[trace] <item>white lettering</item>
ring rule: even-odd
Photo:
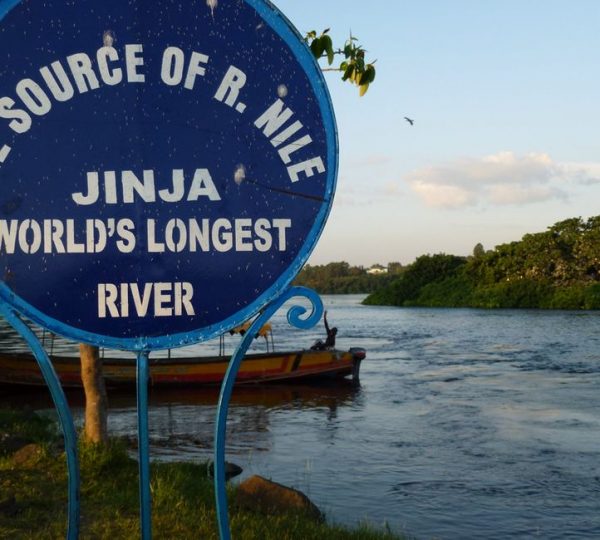
[[[279,233],[279,242],[278,247],[279,251],[286,251],[287,247],[286,242],[286,229],[291,228],[292,223],[290,219],[274,219],[272,223],[273,223],[273,227],[278,229]]]
[[[312,142],[312,138],[307,134],[299,139],[287,145],[279,150],[279,154],[283,162],[283,163],[287,164],[291,162],[290,155],[294,152],[306,146]]]
[[[233,245],[233,236],[231,230],[231,222],[224,218],[220,218],[215,221],[212,230],[212,241],[215,249],[220,252],[226,252],[231,250]]]
[[[325,167],[321,158],[317,157],[297,164],[292,165],[288,167],[288,173],[292,182],[296,182],[300,179],[298,174],[303,171],[307,177],[313,177],[315,170],[319,173],[325,172]]]
[[[111,317],[119,317],[119,312],[116,303],[118,292],[116,285],[112,284],[98,284],[98,318],[106,318],[107,314],[107,307]]]
[[[184,172],[182,169],[173,170],[172,178],[173,188],[171,192],[167,189],[163,189],[158,192],[159,196],[163,201],[168,202],[177,202],[181,201],[184,195]]]
[[[270,221],[264,218],[259,218],[255,223],[255,233],[258,238],[254,241],[254,245],[258,252],[266,252],[270,250],[272,246],[272,236],[270,232],[271,226]]]
[[[0,149],[0,163],[4,163],[10,153],[12,149],[10,146],[5,144]]]
[[[10,223],[5,220],[0,220],[0,251],[8,254],[12,254],[15,252],[15,248],[17,236],[18,226],[18,220],[10,220]]]
[[[202,196],[206,196],[212,201],[220,201],[221,198],[212,179],[208,169],[197,169],[194,175],[187,199],[189,201],[197,201]]]
[[[156,200],[154,178],[154,172],[151,170],[143,170],[143,179],[141,182],[133,171],[122,171],[123,203],[134,203],[134,191],[139,195],[144,202],[155,202]]]
[[[52,71],[49,67],[45,66],[40,69],[40,73],[45,82],[55,99],[60,102],[66,102],[74,96],[74,88],[69,79],[65,70],[59,61],[56,61],[51,64]]]
[[[180,219],[171,219],[167,224],[165,231],[166,245],[169,251],[178,253],[183,251],[185,249],[187,242],[187,230],[184,222]],[[178,236],[178,241],[174,240],[176,236]]]
[[[62,238],[64,234],[64,226],[61,220],[53,219],[51,220],[44,220],[44,253],[49,254],[54,252],[57,253],[65,253],[66,251]]]
[[[68,253],[85,253],[85,245],[81,243],[77,243],[75,239],[75,224],[73,219],[68,219],[66,223],[67,249]]]
[[[147,221],[148,245],[148,253],[163,253],[165,250],[165,244],[156,242],[156,227],[154,218]]]
[[[164,83],[170,86],[175,86],[181,83],[183,76],[184,66],[185,60],[183,51],[179,48],[175,47],[169,47],[163,52],[163,57],[161,71],[161,78]]]
[[[252,243],[252,229],[251,231],[252,223],[252,219],[236,219],[235,222],[235,233],[236,251],[241,252],[245,252],[252,251],[253,244]]]
[[[192,302],[194,292],[192,284],[188,282],[158,282],[154,283],[145,283],[141,289],[139,283],[99,283],[97,287],[98,311],[98,318],[127,318],[131,316],[144,317],[148,316],[157,317],[186,316],[195,316],[195,311]]]
[[[30,111],[37,116],[42,116],[48,113],[52,107],[51,101],[47,95],[37,83],[31,79],[23,79],[16,85],[16,94]]]
[[[89,90],[94,90],[100,87],[97,77],[92,68],[92,64],[89,56],[85,53],[77,53],[67,57],[67,61],[79,92],[81,93],[85,93]]]
[[[233,107],[238,99],[241,88],[245,85],[247,78],[244,72],[234,66],[230,66],[219,87],[214,97],[216,99],[222,102],[224,101],[226,105]]]
[[[268,108],[253,124],[259,129],[263,129],[263,133],[266,137],[270,137],[277,131],[290,119],[293,114],[292,110],[288,108],[284,109],[285,103],[279,99]]]
[[[133,83],[141,83],[145,82],[145,75],[138,72],[138,68],[144,65],[144,60],[142,56],[143,50],[143,46],[140,44],[128,44],[125,46],[126,68],[128,82]]]
[[[134,233],[135,225],[131,219],[122,219],[117,222],[117,235],[121,238],[117,242],[117,247],[121,253],[131,253],[135,249],[136,243],[136,238]]]
[[[186,79],[183,87],[191,91],[194,87],[197,76],[204,76],[206,71],[205,67],[200,64],[208,64],[209,56],[196,52],[192,52],[192,53],[186,76]],[[239,87],[243,86],[243,84]]]
[[[114,62],[119,60],[119,55],[114,47],[105,46],[97,50],[97,60],[100,76],[104,83],[111,86],[121,83],[123,79],[123,72],[121,68],[111,69],[108,64],[108,60]]]
[[[15,105],[15,101],[8,97],[0,98],[0,118],[12,120],[9,124],[9,128],[18,134],[22,134],[26,132],[31,128],[32,122],[31,116],[24,110],[20,109],[15,109],[11,108]]]
[[[81,192],[72,193],[71,197],[77,205],[89,205],[94,203],[98,200],[99,192],[99,176],[98,172],[87,172],[87,194],[85,195]]]

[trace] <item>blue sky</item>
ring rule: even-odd
[[[467,255],[479,241],[487,248],[521,238],[524,233],[541,231],[554,222],[574,216],[600,215],[600,31],[600,3],[595,1],[544,1],[376,0],[367,3],[356,0],[274,0],[276,4],[301,32],[331,27],[334,41],[343,42],[351,29],[377,61],[378,78],[365,97],[359,98],[356,90],[338,80],[337,74],[327,74],[340,132],[340,172],[335,203],[324,232],[309,262],[316,265],[341,260],[363,266],[394,261],[410,263],[420,254],[441,252]],[[403,120],[404,115],[416,119],[413,127]]]

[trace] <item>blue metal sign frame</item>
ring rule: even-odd
[[[227,510],[224,467],[225,439],[228,406],[239,366],[257,330],[288,300],[299,296],[308,300],[313,308],[307,317],[305,308],[296,305],[288,311],[288,322],[298,328],[310,328],[320,320],[323,312],[322,302],[316,293],[304,288],[290,288],[290,284],[310,255],[322,231],[330,211],[336,183],[338,167],[338,142],[336,125],[331,102],[321,71],[308,48],[288,20],[267,0],[230,0],[250,6],[285,43],[302,69],[307,75],[320,112],[326,137],[327,167],[326,187],[320,208],[311,228],[295,258],[270,286],[243,308],[220,321],[193,331],[155,336],[140,335],[133,338],[120,338],[88,331],[62,322],[44,313],[20,297],[4,282],[0,280],[0,313],[17,332],[21,334],[29,345],[39,365],[55,403],[64,437],[67,457],[69,501],[67,539],[73,540],[79,537],[79,471],[76,433],[70,411],[58,378],[46,352],[21,315],[60,335],[94,345],[133,351],[137,353],[137,399],[139,454],[140,521],[142,538],[149,540],[152,536],[149,456],[148,407],[149,356],[151,351],[176,347],[208,340],[249,319],[258,314],[233,355],[221,389],[215,431],[215,493],[220,536],[225,540],[230,538]],[[21,0],[0,0],[0,23],[12,9],[21,4]]]
[[[267,0],[230,0],[242,1],[256,11],[261,17],[287,45],[301,68],[307,74],[322,117],[322,121],[326,138],[327,156],[326,186],[321,206],[313,225],[296,257],[271,285],[248,305],[225,319],[194,331],[156,336],[148,336],[142,335],[131,338],[121,338],[99,334],[69,325],[49,316],[18,296],[7,284],[0,280],[0,298],[14,307],[30,319],[58,334],[67,336],[75,340],[111,348],[136,351],[166,349],[199,342],[213,338],[253,317],[264,305],[269,303],[285,291],[307,260],[321,234],[330,211],[336,184],[338,169],[338,140],[336,124],[330,97],[322,73],[311,52],[306,46],[301,37],[285,17]],[[10,11],[22,2],[15,0],[0,0],[0,22]]]

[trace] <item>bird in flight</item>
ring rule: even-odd
[[[410,118],[406,117],[403,118],[412,126],[413,124],[414,126],[414,120]]]

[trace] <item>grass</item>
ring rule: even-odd
[[[26,461],[16,464],[13,456],[2,451],[2,443],[0,438],[0,538],[31,539],[64,539],[66,532],[67,485],[65,456],[57,442],[56,426],[49,420],[13,411],[0,411],[0,436],[12,435],[27,438],[40,444],[42,450]],[[118,440],[106,446],[80,445],[81,487],[81,538],[113,540],[139,538],[138,473],[137,462],[128,456],[126,445]],[[212,480],[207,477],[206,464],[176,463],[163,464],[152,463],[151,470],[153,537],[159,539],[190,539],[195,538],[218,539]],[[321,523],[292,512],[277,517],[237,509],[233,503],[236,487],[228,486],[231,538],[249,540],[343,540],[395,540],[401,538],[387,531],[378,531],[366,525],[353,529]],[[8,510],[1,502],[11,498],[15,500]]]

